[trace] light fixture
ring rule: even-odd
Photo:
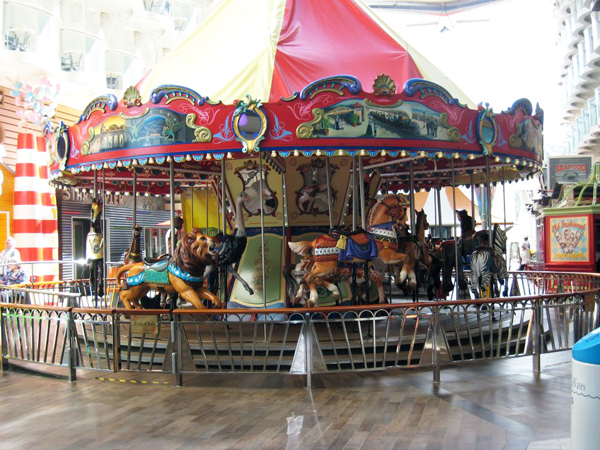
[[[295,157],[299,156],[299,154],[298,150],[294,150],[293,154]]]

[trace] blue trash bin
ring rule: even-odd
[[[572,397],[571,420],[571,450],[600,450],[600,328],[585,336],[573,346],[572,355],[572,381],[571,385]]]

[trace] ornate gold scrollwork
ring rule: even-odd
[[[395,108],[400,106],[404,103],[403,100],[398,100],[396,103],[392,104],[382,104],[376,103],[368,99],[364,100],[365,105],[380,108],[384,108],[388,109]]]
[[[303,123],[299,125],[296,131],[296,136],[301,139],[309,139],[314,137],[314,125],[315,125],[323,120],[325,116],[324,109],[316,108],[312,110],[314,119],[312,121]]]
[[[459,142],[461,138],[461,136],[460,132],[457,127],[450,127],[448,130],[448,137],[450,141],[455,142]]]
[[[146,115],[150,110],[150,108],[146,108],[143,112],[138,115],[134,116],[132,116],[126,115],[122,113],[119,113],[119,116],[124,119],[137,119],[142,117]]]
[[[212,141],[212,132],[207,128],[202,126],[198,126],[195,124],[196,116],[194,113],[191,113],[186,116],[186,125],[190,128],[194,130],[194,135],[195,137],[193,141],[195,143],[206,143]]]
[[[448,120],[449,118],[448,113],[441,113],[440,116],[440,123],[445,127],[449,128]]]
[[[90,146],[91,141],[92,141],[95,136],[95,130],[93,127],[89,127],[88,130],[88,139],[82,144],[81,151],[82,155],[84,156],[89,154]]]
[[[510,136],[509,141],[509,146],[512,148],[518,149],[521,148],[522,144],[522,139],[516,134],[514,134]]]

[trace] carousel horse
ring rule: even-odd
[[[474,230],[474,221],[468,214],[466,210],[456,211],[457,217],[460,221],[461,229],[461,235],[458,241],[458,251],[459,267],[456,269],[459,288],[458,298],[465,299],[470,299],[468,283],[464,275],[464,266],[468,267],[471,256],[475,249],[481,245],[481,239],[489,233],[485,230],[477,231]],[[456,264],[456,243],[453,239],[442,242],[435,253],[435,257],[438,258],[442,266],[442,281],[440,297],[444,298],[454,289],[453,274]]]
[[[102,201],[94,199],[92,203],[91,210],[90,225],[91,229],[87,236],[86,243],[86,260],[90,273],[90,283],[93,295],[102,297],[104,294],[104,239],[102,231],[102,222],[101,218],[102,210]]]
[[[391,266],[397,287],[402,289],[407,293],[416,289],[417,283],[415,271],[415,265],[418,258],[416,245],[408,245],[413,241],[409,234],[408,224],[407,226],[409,202],[404,195],[389,194],[382,197],[371,207],[367,216],[367,231],[371,232],[378,239],[386,243],[388,247],[400,253],[404,253],[407,258],[401,266],[385,263]],[[402,271],[406,272],[406,276],[401,275]]]
[[[432,269],[434,262],[430,249],[425,236],[425,231],[430,228],[425,211],[422,210],[417,212],[416,216],[415,233],[417,241],[417,253],[418,257],[416,261],[416,266],[415,270],[419,284],[427,287],[428,300],[434,299],[434,283],[431,277]]]
[[[317,285],[322,285],[331,291],[334,297],[340,297],[338,287],[326,280],[340,267],[350,270],[341,272],[346,276],[350,276],[358,266],[377,258],[387,265],[400,264],[402,268],[400,275],[401,282],[405,280],[411,273],[414,278],[414,273],[408,263],[408,256],[397,251],[398,247],[394,225],[406,220],[407,201],[403,196],[392,196],[388,195],[377,202],[368,214],[371,225],[367,231],[361,229],[351,232],[332,230],[326,235],[322,235],[311,241],[289,242],[289,246],[292,251],[302,256],[314,255],[314,263],[311,269],[303,276],[302,281],[310,288],[309,306],[316,304],[318,298]],[[382,290],[379,301],[383,304],[386,300]],[[393,219],[382,223],[383,218]],[[355,264],[353,269],[350,264]]]
[[[295,286],[291,292],[292,306],[301,305],[315,306],[314,302],[305,296],[311,291],[303,276],[313,268],[314,264],[314,258],[310,256],[306,256],[295,266],[288,267],[287,272],[284,268],[284,275],[290,285]],[[332,295],[337,304],[340,299],[339,289],[337,288],[336,283],[350,279],[353,275],[353,266],[338,266],[325,278],[318,281],[317,284],[327,289]],[[377,287],[379,299],[385,298],[383,278],[378,271],[372,269],[368,271],[370,281]],[[358,285],[365,285],[365,273],[364,268],[358,267],[355,274]],[[358,295],[351,283],[353,297]],[[368,293],[365,294],[368,302]]]
[[[496,281],[499,281],[504,287],[503,295],[508,296],[508,279],[509,277],[504,256],[506,252],[506,242],[507,238],[506,233],[497,223],[493,226],[491,247],[485,235],[480,236],[481,245],[472,253],[470,262],[471,272],[471,290],[476,298],[489,298],[495,296],[499,297],[500,293],[496,291]]]
[[[142,308],[140,301],[151,289],[170,294],[176,293],[183,299],[193,304],[196,309],[203,309],[202,298],[207,300],[217,307],[221,305],[220,299],[202,287],[207,266],[214,265],[214,258],[216,254],[215,244],[209,236],[204,235],[200,229],[195,228],[183,236],[173,255],[153,265],[149,266],[142,262],[127,264],[119,268],[116,275],[117,284],[120,285],[119,297],[125,307],[129,309]],[[121,277],[127,272],[126,280],[121,285]]]

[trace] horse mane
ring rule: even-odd
[[[183,237],[176,248],[171,260],[175,266],[193,276],[198,277],[203,276],[206,266],[213,263],[212,259],[207,255],[206,260],[201,260],[192,250],[191,245],[194,241],[196,237],[196,232],[201,231],[198,229],[194,229]]]
[[[375,214],[379,209],[385,205],[390,206],[385,203],[387,199],[393,198],[397,199],[398,205],[402,204],[402,201],[406,203],[406,200],[402,194],[386,194],[376,201],[376,202],[369,210],[367,217],[367,224],[371,225],[373,222]]]
[[[425,219],[425,215],[424,210],[422,210],[417,212],[416,217],[415,232],[416,236],[424,225]]]
[[[504,254],[506,250],[506,244],[507,238],[506,234],[502,228],[498,224],[494,224],[492,236],[492,242],[491,246],[494,248],[495,253]]]

